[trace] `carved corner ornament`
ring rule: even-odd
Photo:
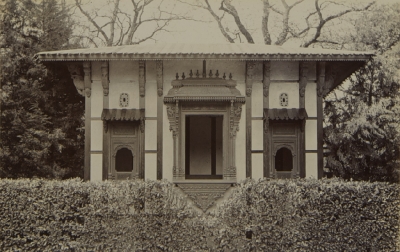
[[[81,96],[83,96],[85,95],[84,91],[85,87],[85,84],[83,74],[83,70],[81,65],[80,64],[72,63],[67,65],[69,71],[74,84],[78,92]]]
[[[109,92],[109,66],[108,61],[103,61],[101,65],[102,83],[103,88],[103,92],[104,96],[108,96]]]
[[[146,76],[146,71],[145,69],[146,65],[144,60],[140,60],[139,63],[139,93],[141,97],[144,97],[145,95],[145,88]]]

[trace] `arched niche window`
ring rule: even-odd
[[[122,148],[117,151],[115,159],[115,170],[118,172],[132,172],[133,170],[133,156],[132,151],[127,148]]]
[[[287,148],[283,147],[278,150],[275,157],[275,167],[276,171],[292,171],[293,167],[293,158],[291,150],[290,150]]]

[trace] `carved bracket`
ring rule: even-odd
[[[263,93],[264,97],[268,97],[269,95],[270,77],[271,79],[270,73],[271,75],[271,62],[269,61],[264,61],[263,64]]]
[[[104,132],[107,133],[108,131],[108,124],[107,120],[103,120],[103,124]]]
[[[161,97],[163,94],[163,61],[159,60],[156,61],[156,62],[157,86],[157,92],[159,97]]]
[[[140,60],[139,63],[139,93],[141,97],[143,97],[145,96],[145,92],[146,72],[146,65],[144,60]]]
[[[69,71],[72,79],[77,90],[80,95],[84,96],[84,90],[85,86],[83,74],[83,68],[81,64],[73,63],[67,65]]]
[[[108,61],[103,61],[101,65],[102,83],[104,96],[108,96],[109,92],[109,65]]]
[[[239,130],[239,123],[241,116],[242,108],[242,104],[240,103],[234,103],[232,100],[231,102],[230,121],[230,134],[232,138],[236,137],[236,134]]]
[[[264,126],[263,124],[264,128],[264,131],[267,135],[269,131],[269,121],[268,117],[264,115],[263,122],[264,120]],[[264,113],[265,115],[265,112]]]
[[[326,63],[324,62],[318,62],[317,65],[317,96],[320,97],[324,96],[327,93],[328,89],[326,86],[325,79],[325,70]]]
[[[303,61],[301,61],[300,64],[300,74],[299,89],[299,93],[300,97],[304,97],[305,96],[305,92],[308,80],[308,63]]]
[[[140,129],[141,133],[144,133],[145,131],[145,119],[146,118],[142,117],[140,119]]]
[[[255,64],[256,64],[255,61],[246,61],[246,96],[249,97],[251,96],[252,92],[253,74],[254,76]]]
[[[91,76],[91,62],[89,62],[85,61],[86,62],[83,62],[84,79],[85,87],[85,93],[86,97],[90,98],[91,94],[91,81],[92,83]]]

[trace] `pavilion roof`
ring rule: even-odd
[[[111,47],[93,48],[41,52],[36,55],[41,61],[79,61],[110,60],[160,60],[165,59],[169,60],[184,59],[206,59],[229,60],[286,60],[292,60],[297,61],[301,60],[310,61],[366,61],[375,54],[371,52],[337,50],[314,48],[288,47],[271,45],[255,44],[234,44],[230,43],[222,44],[172,44],[158,43],[156,44],[150,44],[128,45]]]

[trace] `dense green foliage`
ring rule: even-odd
[[[399,233],[400,188],[397,184],[357,182],[345,182],[341,180],[278,180],[257,182],[250,180],[236,186],[228,199],[211,214],[199,215],[187,205],[185,200],[179,197],[173,184],[162,181],[130,181],[87,183],[78,180],[50,181],[34,179],[8,180],[0,180],[0,230],[0,250],[52,250],[63,251],[78,250],[101,251],[152,251],[156,250],[177,251],[229,251],[233,250],[246,251],[349,251],[395,251]],[[251,238],[246,238],[246,234],[252,233]]]
[[[68,40],[72,33],[72,24],[69,20],[68,10],[58,4],[56,0],[33,1],[29,0],[18,1],[10,0],[2,0],[1,5],[1,38],[0,42],[1,50],[1,105],[0,110],[1,114],[0,177],[37,177],[62,178],[80,176],[82,172],[83,160],[83,126],[83,119],[84,107],[83,98],[78,95],[67,70],[63,67],[55,68],[47,68],[35,60],[34,56],[37,52],[42,51],[69,48],[74,45]]]
[[[373,183],[365,182],[346,182],[338,179],[326,180],[277,180],[256,182],[251,181],[238,185],[233,195],[220,208],[221,219],[227,226],[225,238],[227,242],[224,248],[232,249],[238,246],[244,251],[252,250],[257,251],[394,251],[399,237],[399,219],[400,201],[399,197],[400,189],[399,185],[377,182]],[[242,239],[246,229],[253,232],[252,239]]]
[[[329,150],[329,155],[327,159],[327,166],[338,176],[360,180],[383,181],[398,181],[400,164],[400,49],[400,4],[377,7],[370,12],[365,12],[355,25],[356,32],[349,37],[349,49],[375,51],[376,56],[350,78],[350,85],[344,90],[343,94],[326,99],[325,108],[326,123],[325,132],[325,142]]]

